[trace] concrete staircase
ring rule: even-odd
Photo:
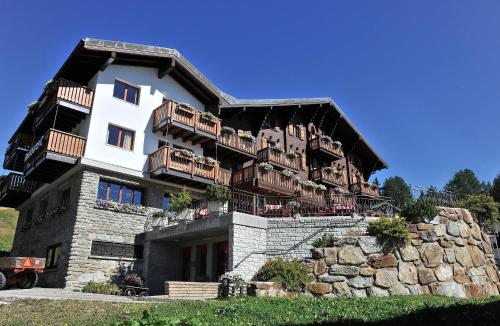
[[[215,299],[218,297],[219,283],[213,282],[191,282],[169,281],[165,281],[165,294],[172,298],[184,298]]]

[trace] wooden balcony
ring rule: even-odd
[[[50,129],[47,133],[40,138],[31,148],[26,155],[25,160],[25,166],[24,173],[27,178],[47,182],[51,182],[64,173],[77,163],[78,159],[82,157],[85,149],[86,139],[79,136],[53,129]]]
[[[339,159],[344,157],[344,154],[342,150],[342,146],[339,143],[330,141],[319,137],[310,140],[309,145],[312,153],[323,157],[326,159]]]
[[[63,79],[59,79],[52,84],[45,92],[45,97],[39,104],[38,108],[34,109],[34,120],[33,124],[34,130],[41,131],[47,130],[50,127],[63,130],[71,130],[85,118],[90,112],[92,108],[94,99],[94,90],[82,85]]]
[[[240,157],[244,159],[252,158],[256,158],[256,154],[257,152],[256,148],[256,144],[253,140],[246,139],[234,133],[225,132],[221,132],[218,138],[218,147],[220,152],[224,152],[225,156],[236,156]]]
[[[24,160],[25,156],[29,149],[33,140],[33,135],[25,133],[16,133],[9,143],[9,145],[6,151],[3,165],[4,169],[20,172],[24,171]]]
[[[218,183],[220,184],[229,185],[229,176],[231,172],[219,167],[219,162],[215,161],[211,161],[201,157],[197,157],[193,155],[188,155],[179,150],[164,146],[149,155],[148,160],[148,169],[152,178],[162,179],[166,181],[177,182],[184,185],[193,187],[202,188],[208,184]]]
[[[3,177],[0,182],[0,206],[6,207],[10,207],[14,208],[19,206],[25,201],[30,198],[31,194],[38,188],[39,184],[38,182],[31,180],[26,180],[22,174],[10,173]]]
[[[195,144],[202,143],[212,140],[216,140],[220,132],[221,121],[219,118],[210,116],[208,113],[198,111],[191,107],[174,101],[168,100],[162,104],[153,111],[153,132],[161,131],[172,134],[174,138],[181,138],[185,141],[191,141]]]
[[[339,173],[336,171],[331,170],[331,171],[326,170],[323,168],[317,168],[312,170],[311,171],[311,178],[314,182],[318,183],[322,183],[334,187],[345,187],[346,183],[345,177],[343,172]]]
[[[284,175],[279,171],[273,170],[267,171],[262,168],[260,168],[256,165],[253,165],[233,172],[232,179],[232,183],[235,188],[246,190],[251,190],[261,194],[282,195],[290,196],[295,194],[298,189],[298,181],[292,177],[288,177]]]
[[[259,162],[267,162],[284,169],[300,170],[300,159],[296,157],[296,158],[291,157],[287,154],[281,152],[275,148],[269,147],[265,147],[267,148],[262,149],[257,152],[257,158]]]
[[[360,195],[362,195],[374,198],[379,197],[379,188],[367,182],[362,182],[358,183],[352,184],[351,189],[353,193]]]
[[[324,203],[325,194],[323,190],[314,188],[308,186],[300,185],[299,196],[299,201],[305,203],[317,205],[320,205]]]

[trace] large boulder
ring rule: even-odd
[[[410,293],[409,289],[400,283],[398,283],[396,284],[388,290],[391,295],[409,295]]]
[[[418,279],[416,267],[411,263],[401,262],[399,264],[399,280],[403,283],[412,285],[417,283]]]
[[[471,225],[471,235],[477,240],[481,240],[481,231],[479,225],[474,223],[474,224]]]
[[[326,258],[335,258],[336,260],[337,254],[337,248],[333,247],[328,247],[323,249],[325,259]]]
[[[427,268],[423,267],[419,267],[417,270],[418,278],[421,285],[426,285],[432,283],[436,281],[436,278],[434,273],[432,269]]]
[[[372,254],[381,252],[383,248],[383,245],[378,241],[376,237],[370,236],[364,236],[359,238],[358,243],[359,246],[362,250],[364,254]]]
[[[474,223],[474,220],[470,212],[466,209],[462,209],[462,216],[464,221],[468,224],[470,224]]]
[[[307,290],[313,294],[318,295],[322,295],[333,292],[332,291],[332,285],[328,283],[311,283],[307,286]]]
[[[444,252],[444,260],[448,263],[452,264],[455,263],[456,259],[455,258],[455,253],[453,249],[445,249]]]
[[[447,233],[451,235],[452,236],[456,237],[460,236],[460,232],[459,227],[457,222],[452,221],[448,221],[446,224],[447,229]]]
[[[329,268],[329,273],[332,275],[340,275],[344,276],[353,277],[359,275],[359,268],[355,266],[350,266],[334,265]]]
[[[353,287],[357,289],[367,288],[372,286],[374,282],[373,277],[366,277],[358,276],[353,278],[347,279],[347,284],[351,287]]]
[[[402,260],[406,262],[415,261],[419,259],[419,255],[418,251],[414,246],[410,245],[406,245],[399,248],[399,252]]]
[[[386,255],[370,256],[368,260],[368,264],[374,268],[380,269],[381,268],[395,267],[397,266],[397,262],[396,257],[392,254],[388,254]]]
[[[389,294],[388,290],[384,289],[374,286],[373,286],[367,290],[368,295],[371,296],[380,297],[384,297],[389,296]]]
[[[436,293],[438,295],[453,297],[462,298],[466,298],[466,294],[463,286],[455,282],[451,281],[449,282],[445,282],[439,283],[437,284]]]
[[[469,277],[465,274],[465,268],[460,266],[456,264],[453,269],[454,271],[454,280],[458,283],[462,284],[470,282],[470,281]]]
[[[454,249],[455,253],[455,257],[457,262],[464,267],[472,267],[472,261],[468,250],[464,247],[455,247]]]
[[[472,245],[468,246],[468,250],[472,261],[473,266],[478,267],[484,265],[485,261],[485,257],[483,252],[476,246],[470,246]]]
[[[464,285],[466,293],[468,298],[480,298],[485,297],[486,294],[484,288],[477,284],[469,283],[471,284],[468,284]]]
[[[333,293],[334,293],[339,296],[351,296],[351,292],[349,287],[346,282],[335,282],[333,285]]]
[[[452,280],[454,275],[453,269],[452,265],[442,264],[437,267],[434,270],[435,275],[439,282],[440,281],[448,281]]]
[[[389,268],[387,269],[379,269],[375,275],[375,284],[383,288],[390,288],[397,284],[398,282],[398,273],[396,269]]]
[[[426,243],[421,246],[420,251],[422,261],[426,267],[435,267],[442,263],[443,257],[443,250],[438,244],[434,242],[435,243]]]
[[[476,268],[469,268],[466,272],[466,273],[470,278],[472,282],[477,284],[484,285],[487,281],[486,273],[484,267],[478,267]]]
[[[343,247],[338,251],[338,262],[339,264],[348,265],[360,265],[364,263],[366,263],[366,258],[363,253],[361,249],[352,245],[347,245]]]
[[[346,279],[346,277],[345,276],[335,275],[324,274],[319,277],[320,282],[327,283],[331,283],[345,281]]]

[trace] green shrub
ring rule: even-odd
[[[206,193],[207,199],[211,201],[222,202],[226,202],[230,200],[231,198],[231,192],[229,188],[223,185],[209,184],[206,189]]]
[[[422,222],[426,219],[431,219],[435,217],[439,213],[433,200],[429,198],[425,197],[421,197],[414,202],[409,203],[402,209],[401,215],[409,222],[414,223],[418,223]]]
[[[82,290],[82,292],[89,293],[103,294],[114,295],[119,295],[121,292],[120,288],[115,284],[106,282],[97,282],[91,281],[86,284]]]
[[[295,292],[301,292],[306,285],[311,282],[308,267],[297,260],[285,260],[280,257],[268,260],[257,272],[254,277],[254,280],[259,281],[264,281],[281,282],[286,289]]]
[[[500,224],[499,204],[495,202],[493,198],[484,194],[480,194],[478,195],[469,195],[462,199],[457,202],[457,206],[468,209],[472,214],[478,223],[485,231],[490,232],[494,231],[497,224]]]
[[[192,201],[192,198],[189,192],[185,189],[184,189],[177,195],[171,194],[170,202],[169,207],[171,210],[178,213],[182,211],[191,205]]]
[[[312,244],[314,248],[333,247],[334,243],[334,237],[330,234],[326,234],[325,232],[322,237],[315,240]]]
[[[145,310],[141,317],[137,318],[127,321],[116,324],[122,326],[201,326],[205,324],[195,317],[191,318],[182,318],[174,317],[160,316],[156,313],[151,313]]]
[[[376,220],[369,222],[367,230],[369,234],[376,237],[381,242],[385,243],[390,246],[396,245],[400,245],[409,240],[410,236],[408,229],[407,229],[405,220],[401,218],[394,218],[380,217]]]

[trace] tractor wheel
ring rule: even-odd
[[[5,276],[1,271],[0,274],[0,290],[1,290],[6,287],[7,280]]]
[[[37,285],[38,281],[38,274],[35,272],[27,272],[19,276],[20,281],[17,284],[19,288],[24,289],[30,289]]]
[[[133,288],[126,288],[124,292],[124,295],[127,296],[136,296],[136,294],[137,294],[135,289]]]

